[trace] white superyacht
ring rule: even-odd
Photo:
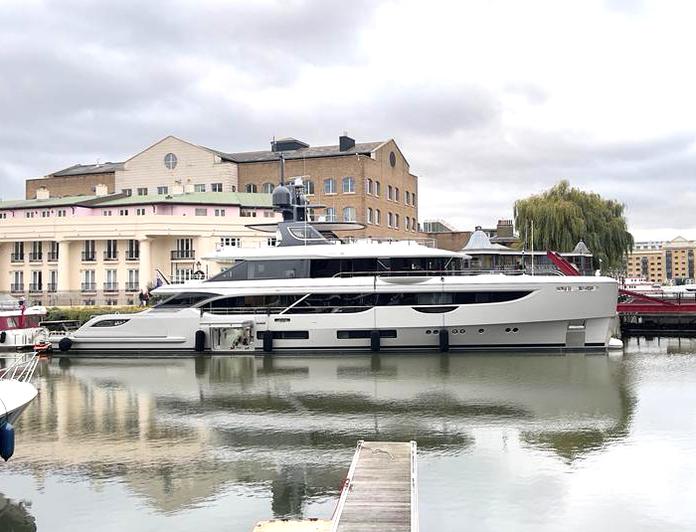
[[[135,314],[115,314],[96,316],[59,343],[62,351],[108,354],[191,354],[195,352],[264,353],[335,352],[412,350],[515,349],[580,350],[609,348],[616,313],[617,283],[613,278],[603,277],[482,274],[464,269],[465,254],[431,248],[412,242],[342,242],[326,239],[327,232],[359,228],[359,224],[308,222],[309,206],[300,179],[293,184],[282,184],[273,191],[273,208],[284,215],[281,223],[254,226],[257,230],[276,231],[278,247],[251,249],[226,248],[209,258],[234,265],[206,280],[160,286],[153,293],[170,296],[157,306]]]

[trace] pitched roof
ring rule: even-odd
[[[123,162],[108,162],[96,164],[88,165],[77,164],[67,168],[49,174],[49,176],[54,177],[70,176],[91,174],[110,173],[123,169]]]
[[[5,209],[36,209],[61,206],[90,205],[101,197],[93,195],[81,195],[78,196],[52,197],[45,199],[11,200],[0,202],[0,210]]]
[[[587,246],[582,239],[576,245],[572,252],[572,254],[583,255],[592,255],[592,254]]]
[[[208,192],[204,193],[193,193],[139,196],[129,196],[119,193],[102,196],[72,196],[43,199],[19,200],[0,202],[0,210],[7,209],[36,209],[61,206],[96,206],[100,207],[157,204],[186,204],[209,205],[238,205],[244,207],[272,208],[271,194],[257,193],[229,193]]]
[[[359,154],[368,155],[384,143],[384,141],[377,142],[356,143],[354,147],[341,151],[339,145],[319,146],[311,146],[304,148],[279,152],[269,150],[246,152],[228,153],[216,151],[216,153],[225,160],[240,163],[245,163],[269,161],[278,161],[281,153],[286,160],[309,158],[343,156]]]
[[[222,192],[193,192],[195,193],[173,194],[165,194],[142,196],[129,196],[117,195],[99,203],[99,207],[114,206],[140,205],[149,204],[185,204],[208,205],[239,205],[245,207],[255,207],[272,208],[271,194],[257,193]]]

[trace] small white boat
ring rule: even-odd
[[[42,306],[25,307],[24,302],[11,297],[0,296],[0,352],[7,351],[33,350],[36,345],[48,342],[48,330],[40,326],[40,322],[47,313],[46,308]]]
[[[0,368],[0,456],[7,461],[14,452],[14,429],[13,425],[22,413],[38,394],[38,390],[31,382],[35,370],[38,363],[38,355],[33,352],[10,358],[8,366]],[[3,364],[8,359],[2,359]]]

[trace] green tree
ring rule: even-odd
[[[516,226],[523,235],[526,230],[528,248],[533,244],[534,248],[566,252],[572,251],[577,242],[582,239],[593,253],[596,260],[601,260],[602,270],[622,270],[625,255],[632,249],[634,239],[627,229],[623,205],[617,201],[604,199],[598,194],[571,187],[567,180],[562,180],[550,189],[540,194],[516,201],[514,207],[514,214]],[[533,243],[530,229],[532,222],[534,226]]]

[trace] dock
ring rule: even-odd
[[[331,532],[367,532],[371,531],[392,532],[418,532],[417,468],[417,449],[416,442],[368,442],[360,440],[358,444],[332,520]]]

